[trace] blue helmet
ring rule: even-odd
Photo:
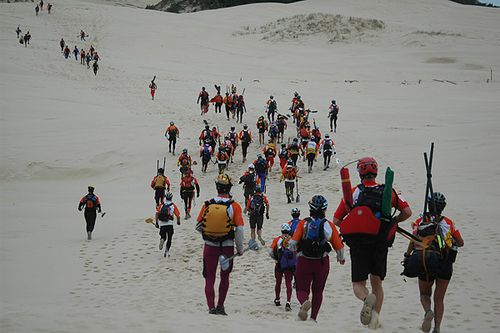
[[[326,198],[324,196],[320,195],[316,195],[312,197],[312,199],[308,202],[311,211],[324,211],[326,210],[328,206],[328,202]]]

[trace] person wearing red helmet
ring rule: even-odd
[[[382,283],[386,275],[388,248],[391,244],[394,237],[395,227],[384,228],[380,219],[381,215],[382,197],[384,186],[374,181],[378,173],[378,163],[373,157],[365,157],[358,160],[357,169],[362,182],[352,189],[352,197],[353,207],[348,207],[344,200],[340,202],[334,214],[333,223],[338,226],[345,241],[350,248],[351,266],[351,276],[353,291],[356,297],[364,302],[360,315],[360,320],[363,325],[368,325],[371,329],[376,329],[380,326],[379,317],[383,302],[384,294]],[[392,220],[394,226],[410,217],[412,213],[408,204],[399,193],[393,190],[392,199],[392,205],[400,212]],[[371,231],[374,223],[381,225],[379,233],[374,235]],[[365,285],[370,277],[371,293]]]

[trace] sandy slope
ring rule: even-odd
[[[499,193],[495,185],[499,185],[498,83],[485,84],[490,68],[499,73],[500,32],[499,10],[462,6],[444,1],[343,1],[313,0],[291,5],[266,4],[179,15],[76,1],[56,3],[54,14],[35,17],[31,4],[0,4],[0,121],[0,171],[1,191],[0,258],[1,332],[159,331],[217,331],[298,330],[360,332],[364,329],[358,323],[359,304],[350,293],[349,268],[333,264],[318,325],[295,322],[296,300],[291,314],[273,306],[273,266],[265,253],[250,253],[236,263],[227,304],[229,318],[207,316],[201,273],[201,239],[193,230],[192,220],[176,228],[171,259],[165,260],[158,254],[156,230],[142,221],[152,214],[152,194],[148,186],[154,171],[155,160],[165,155],[164,127],[173,119],[181,128],[181,145],[193,151],[198,146],[195,138],[202,127],[195,101],[200,87],[205,84],[213,96],[213,83],[236,83],[245,92],[249,113],[245,115],[252,129],[268,95],[273,93],[281,110],[285,110],[294,91],[299,91],[308,106],[321,111],[315,117],[323,131],[326,127],[326,109],[333,96],[341,106],[339,133],[334,137],[341,160],[346,161],[369,154],[396,170],[396,183],[417,213],[422,204],[424,178],[422,154],[432,140],[436,142],[435,187],[449,197],[449,213],[460,227],[467,245],[460,253],[449,292],[443,332],[491,332],[499,329],[500,299],[496,277],[500,273],[497,223],[493,217]],[[315,35],[299,41],[263,42],[258,35],[232,36],[242,25],[258,26],[280,18],[313,11],[384,20],[387,27],[379,36],[332,44]],[[385,307],[382,312],[383,332],[417,331],[422,314],[415,281],[402,281],[399,262],[406,243],[399,238],[390,254]],[[71,45],[83,46],[76,38],[81,28],[89,33],[91,42],[103,57],[98,77],[73,60],[64,61],[57,43],[62,36]],[[317,166],[312,174],[305,174],[300,186],[305,212],[307,197],[321,192],[330,199],[329,216],[340,198],[337,170],[323,172]],[[83,218],[75,209],[88,184],[94,184],[108,214],[97,226],[93,242],[84,241]],[[271,220],[264,225],[267,240],[274,236],[292,206],[284,204],[283,189],[274,172],[268,192],[272,207]],[[199,175],[204,200],[214,193],[215,167],[207,175]],[[32,32],[32,45],[26,49],[16,42],[14,29],[18,24]],[[178,173],[173,159],[168,155],[167,170],[178,198]],[[147,85],[153,74],[158,74],[158,94],[156,102],[149,101]],[[206,118],[225,132],[232,123],[210,113]],[[235,178],[243,171],[238,150],[237,163],[229,169]],[[243,199],[240,187],[232,190],[238,200]],[[458,84],[438,83],[431,79],[448,79]],[[360,80],[351,85],[343,80]],[[258,153],[255,144],[250,153]]]

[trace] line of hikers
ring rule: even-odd
[[[36,4],[35,9],[36,16],[38,16],[39,12],[42,11],[43,11],[44,4],[43,0],[40,1],[40,2]],[[48,14],[51,14],[52,6],[54,6],[50,3],[47,3],[47,10]]]
[[[88,52],[84,48],[80,49],[75,45],[72,51],[65,41],[62,37],[59,44],[61,51],[65,58],[65,59],[69,59],[72,53],[76,61],[78,61],[78,57],[80,57],[80,65],[87,65],[87,69],[91,68],[90,67],[90,63],[92,62],[92,68],[95,75],[96,75],[99,68],[98,60],[99,62],[100,57],[93,45],[90,45]]]

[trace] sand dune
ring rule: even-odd
[[[165,260],[157,249],[158,231],[143,220],[153,214],[153,194],[149,187],[157,159],[167,156],[167,176],[171,179],[175,201],[178,205],[179,173],[162,134],[171,119],[181,128],[180,146],[196,152],[197,137],[203,126],[195,100],[202,85],[214,96],[213,84],[236,84],[245,94],[248,110],[244,119],[255,133],[254,124],[270,94],[275,95],[279,110],[285,113],[294,91],[299,91],[309,108],[320,110],[314,117],[323,132],[327,129],[327,108],[332,97],[340,104],[339,131],[334,137],[341,162],[369,155],[376,157],[382,169],[389,165],[396,171],[395,187],[401,190],[416,214],[421,210],[425,176],[422,154],[433,140],[436,144],[434,188],[446,193],[449,203],[447,211],[461,229],[466,245],[460,253],[447,297],[443,332],[496,332],[500,326],[500,292],[496,278],[500,273],[497,223],[495,218],[499,179],[498,82],[500,43],[498,10],[463,6],[443,0],[408,1],[312,0],[289,5],[261,4],[180,15],[102,4],[112,2],[70,0],[54,4],[53,14],[35,17],[32,3],[0,4],[0,208],[1,212],[0,233],[0,331],[5,332],[119,332],[156,331],[164,332],[288,330],[363,332],[358,318],[360,305],[351,294],[349,263],[342,267],[333,261],[318,324],[295,322],[298,304],[294,297],[291,314],[273,305],[273,264],[264,250],[237,259],[226,305],[228,318],[207,316],[204,296],[201,259],[202,242],[191,219],[175,229],[172,256]],[[245,27],[260,27],[283,18],[318,13],[384,21],[384,27],[375,38],[363,38],[352,43],[333,43],[308,35],[288,41],[262,39],[262,34],[237,34]],[[402,253],[407,243],[398,238],[390,254],[381,332],[418,331],[422,316],[416,281],[400,278]],[[338,169],[323,171],[316,165],[312,174],[303,173],[300,186],[302,212],[307,210],[307,200],[317,192],[329,198],[329,217],[340,199]],[[84,222],[76,207],[88,184],[94,185],[108,215],[98,220],[94,240],[85,242]],[[275,169],[267,191],[271,204],[271,219],[264,224],[265,240],[272,240],[294,205],[288,205]],[[96,47],[102,58],[97,76],[73,59],[64,60],[57,45],[62,36],[70,46]],[[206,175],[195,167],[203,191],[194,210],[215,192],[216,168],[211,165]],[[235,123],[211,112],[204,118],[225,132]],[[31,46],[25,48],[16,41],[16,25],[33,35]],[[245,170],[239,150],[234,164],[229,166],[229,174],[236,178]],[[147,84],[157,74],[158,92],[154,102],[150,100]],[[87,43],[78,41],[80,28],[90,34]],[[243,201],[241,186],[232,190],[237,201]],[[249,152],[253,158],[261,148],[253,144]],[[486,84],[492,67],[495,81]]]

